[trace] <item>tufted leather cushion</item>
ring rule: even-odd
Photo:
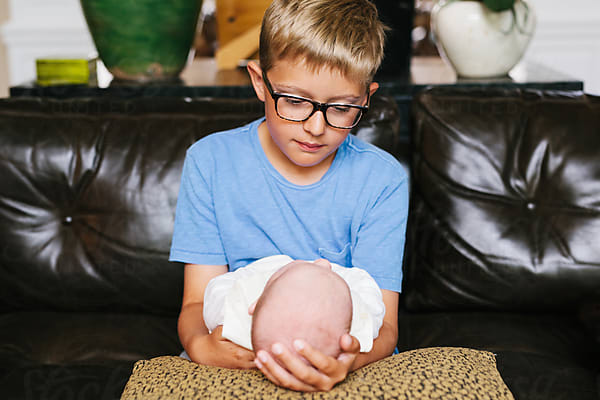
[[[210,133],[242,125],[263,115],[264,107],[258,100],[191,98],[81,99],[59,100],[18,98],[0,100],[0,311],[25,310],[144,312],[177,316],[181,300],[183,274],[181,265],[167,262],[182,165],[186,150],[193,142]],[[398,140],[399,124],[395,104],[391,99],[375,97],[370,111],[355,131],[358,136],[397,152],[401,146]]]
[[[415,130],[412,166],[414,183],[409,226],[409,252],[405,270],[405,292],[407,307],[412,310],[432,309],[569,310],[600,302],[600,152],[600,99],[578,93],[547,92],[512,90],[455,90],[434,89],[419,94],[414,107]]]
[[[183,277],[181,266],[167,261],[182,163],[187,147],[197,139],[217,129],[239,125],[261,115],[260,103],[246,101],[198,101],[141,99],[136,101],[104,99],[66,100],[17,99],[0,102],[0,266],[0,309],[27,309],[139,311],[144,310],[156,313],[176,313],[180,304]]]

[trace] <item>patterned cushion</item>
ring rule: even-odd
[[[122,395],[122,400],[147,399],[340,399],[346,400],[383,398],[406,399],[462,399],[515,400],[497,370],[495,356],[488,352],[462,348],[437,347],[414,350],[391,356],[366,366],[349,374],[347,378],[329,392],[301,393],[281,388],[271,383],[258,370],[244,371],[199,365],[175,356],[165,356],[137,362]]]

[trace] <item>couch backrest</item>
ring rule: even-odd
[[[167,262],[181,171],[186,149],[198,139],[210,133],[241,125],[263,115],[262,103],[255,100],[237,100],[161,98],[115,99],[79,99],[63,100],[14,98],[0,100],[0,311],[25,309],[144,311],[174,315],[180,307],[183,275],[182,264]],[[398,139],[399,123],[394,100],[375,97],[370,111],[357,131],[358,135],[394,152],[402,147]]]
[[[406,304],[409,309],[573,310],[585,304],[600,301],[600,99],[577,92],[551,92],[511,90],[452,90],[439,88],[420,93],[414,104],[413,185],[408,233],[407,260],[404,277]]]

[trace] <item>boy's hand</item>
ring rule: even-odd
[[[195,349],[194,353],[195,357],[192,360],[200,364],[235,369],[252,369],[257,367],[254,362],[255,356],[254,352],[238,345],[222,337],[222,326],[219,326],[213,330],[211,334],[200,336],[193,344]]]
[[[293,354],[284,346],[280,344],[274,344],[272,350],[279,363],[267,351],[259,351],[255,362],[258,368],[264,373],[267,378],[277,385],[297,391],[328,391],[336,384],[344,380],[351,368],[360,350],[360,345],[357,339],[345,333],[340,339],[340,344],[343,351],[337,358],[327,356],[299,339],[294,342],[295,350],[313,365],[308,365],[297,356]]]

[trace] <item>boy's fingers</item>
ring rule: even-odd
[[[289,352],[283,353],[277,356],[290,372],[293,375],[301,381],[306,383],[318,390],[325,391],[331,390],[337,383],[345,379],[349,369],[349,366],[353,363],[356,356],[350,353],[343,353],[350,356],[350,360],[344,362],[335,359],[324,354],[302,341],[295,341],[294,345],[296,349],[300,350],[300,354],[313,364],[309,366],[298,357]]]
[[[213,365],[220,367],[240,369],[251,369],[255,368],[253,352],[234,343],[224,338],[220,335],[221,331],[221,327],[217,327],[211,334],[200,337],[194,344],[194,350],[191,354],[195,354],[193,361],[203,364]]]
[[[322,374],[316,369],[302,361],[301,358],[296,355],[291,353],[286,347],[279,344],[274,344],[272,350],[274,355],[292,375],[300,381],[315,387],[321,387],[324,381],[327,377]]]
[[[301,381],[287,371],[276,362],[267,352],[259,351],[258,354],[258,362],[261,366],[260,369],[270,381],[278,385],[284,387],[294,390],[308,392],[314,391],[318,390],[314,387]]]
[[[344,352],[349,353],[356,353],[358,354],[360,350],[360,342],[354,337],[349,334],[345,334],[341,336],[340,341],[340,346]]]
[[[324,390],[330,390],[336,384],[346,378],[351,366],[356,358],[357,353],[341,353],[337,359],[327,356],[302,341],[294,341],[295,347],[300,354],[312,363],[313,366],[318,369],[320,381],[316,382],[308,382]]]
[[[222,325],[218,325],[211,333],[210,335],[214,340],[214,342],[221,350],[217,353],[222,354],[226,354],[230,355],[230,365],[237,365],[236,368],[251,369],[256,368],[254,361],[255,356],[253,352],[230,341],[222,336]]]
[[[255,363],[258,368],[267,378],[268,379],[275,384],[281,386],[281,383],[273,376],[269,370],[258,358],[255,359]]]
[[[240,362],[242,366],[242,368],[248,369],[252,369],[256,368],[255,362],[254,361],[255,357],[253,352],[251,352],[244,348],[244,349],[239,349],[235,355],[235,356]]]
[[[236,365],[236,368],[245,369],[251,369],[255,368],[254,358],[254,354],[246,349],[237,347],[237,345],[229,343],[221,342],[221,351],[219,351],[220,357],[224,357],[225,354],[230,354],[231,365]]]
[[[313,347],[307,343],[301,340],[295,340],[293,344],[296,351],[310,362],[317,370],[322,372],[329,376],[335,372],[335,365],[336,361],[332,358],[327,356]]]

